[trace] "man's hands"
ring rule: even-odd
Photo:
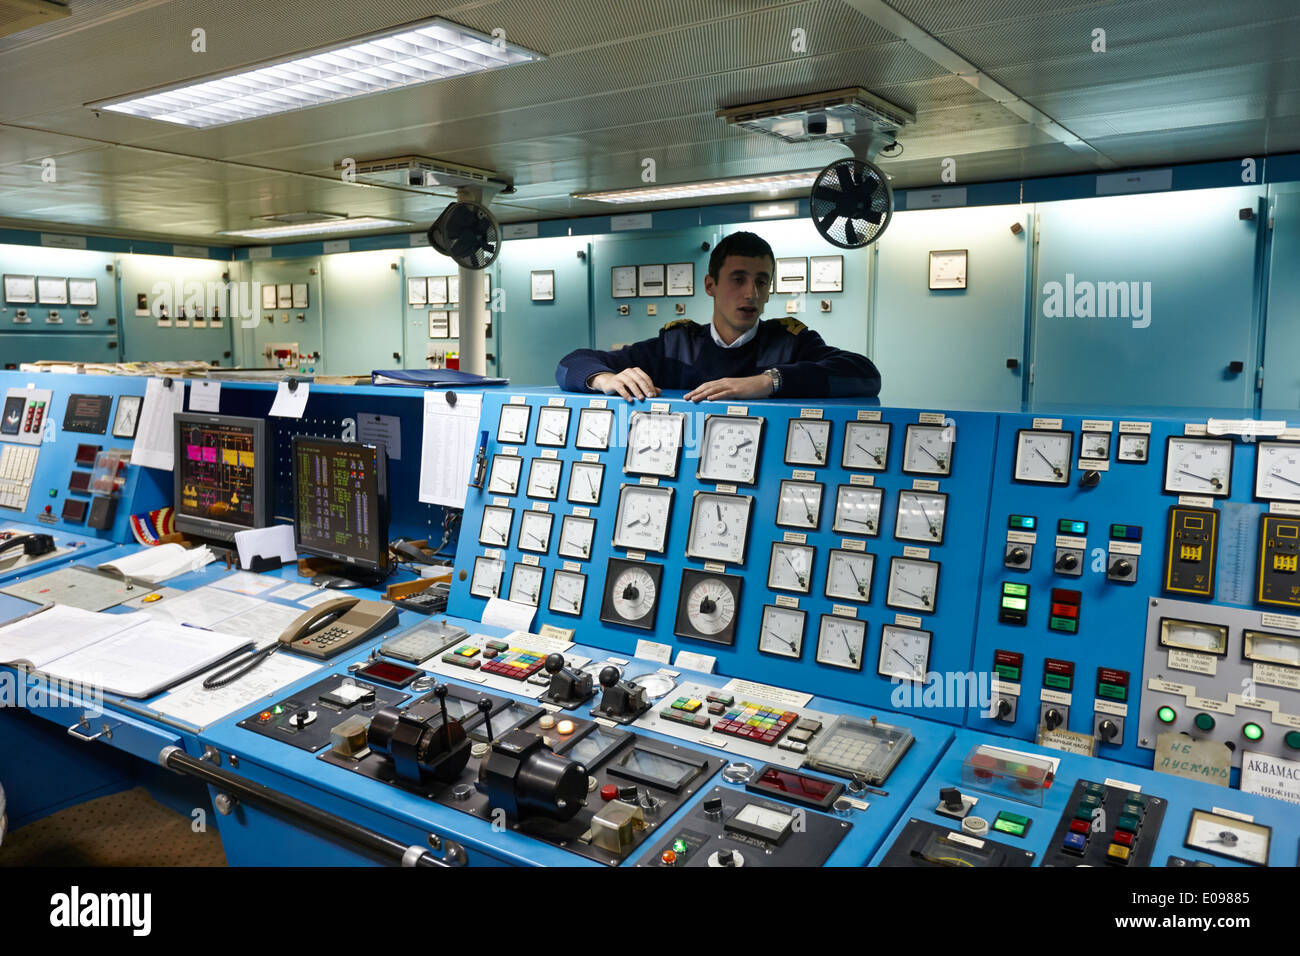
[[[661,390],[655,386],[648,374],[639,368],[633,367],[616,373],[608,372],[598,374],[589,379],[589,387],[608,395],[618,394],[628,401],[657,397],[661,394]]]
[[[772,377],[765,373],[754,376],[735,378],[724,378],[704,383],[687,393],[685,399],[694,402],[728,399],[746,399],[765,398],[773,395],[774,385]]]

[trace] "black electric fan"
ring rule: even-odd
[[[451,258],[460,266],[474,270],[483,270],[495,260],[500,252],[501,237],[499,224],[485,207],[474,202],[458,201],[448,205],[429,229],[427,237],[430,245],[439,252]]]
[[[852,249],[860,248],[876,240],[886,229],[892,216],[893,204],[892,190],[884,173],[873,163],[857,158],[844,158],[831,163],[820,172],[813,183],[810,195],[811,218],[819,233],[829,242],[841,248]]]

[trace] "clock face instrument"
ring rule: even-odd
[[[1117,461],[1124,463],[1145,463],[1149,457],[1150,437],[1146,434],[1122,433],[1118,437],[1117,456]]]
[[[615,547],[661,554],[665,552],[669,526],[673,489],[647,485],[630,484],[621,486],[612,543]]]
[[[900,489],[895,524],[894,536],[896,540],[915,541],[933,545],[943,544],[946,518],[947,494],[938,492],[924,492]]]
[[[778,542],[774,542],[771,549],[768,574],[768,585],[770,589],[806,594],[810,593],[812,565],[815,549],[811,546]]]
[[[606,585],[601,614],[601,621],[652,630],[661,592],[662,566],[613,558],[609,562],[606,572]]]
[[[764,605],[758,648],[761,652],[778,656],[798,659],[801,655],[806,621],[806,612],[798,609],[786,608],[775,605]]]
[[[891,424],[882,422],[847,422],[845,429],[845,436],[841,459],[841,466],[846,469],[873,471],[885,471],[888,465],[888,454],[891,431]]]
[[[1070,481],[1071,462],[1074,436],[1072,432],[1026,429],[1021,429],[1017,434],[1017,442],[1014,475],[1016,481],[1030,483],[1052,485],[1067,485]]]
[[[538,458],[533,460],[530,467],[526,494],[530,497],[551,500],[557,500],[563,466],[563,462],[557,459]]]
[[[624,474],[672,478],[676,477],[682,448],[685,420],[685,413],[649,412],[635,412],[630,416],[628,443],[624,466]]]
[[[742,577],[699,571],[687,568],[683,571],[674,633],[678,636],[692,638],[730,645],[734,644],[736,620]]]
[[[570,515],[562,517],[560,538],[556,553],[560,556],[585,560],[590,559],[595,526],[595,519]]]
[[[927,675],[931,643],[931,632],[915,628],[885,625],[882,630],[881,646],[876,670],[881,676],[924,683]]]
[[[1255,497],[1259,500],[1300,502],[1300,446],[1292,442],[1261,442],[1257,444],[1256,456]]]
[[[590,505],[599,504],[604,473],[604,464],[598,463],[576,461],[571,464],[567,500],[572,503]]]
[[[1109,460],[1111,444],[1111,432],[1092,432],[1084,431],[1081,437],[1080,457],[1088,459],[1101,460]]]
[[[809,530],[815,530],[819,525],[824,485],[817,483],[789,480],[781,480],[776,522],[777,526]]]
[[[548,512],[526,511],[521,516],[518,542],[517,547],[521,550],[544,554],[548,552],[554,516]]]
[[[514,455],[494,454],[488,488],[489,494],[508,495],[517,494],[523,462],[522,457]]]
[[[883,499],[883,489],[868,486],[842,485],[838,488],[835,512],[832,528],[833,532],[856,535],[878,536],[880,528],[880,517]]]
[[[696,492],[693,501],[686,553],[688,557],[734,564],[744,564],[753,500],[750,496],[705,492]]]
[[[857,619],[828,614],[822,614],[820,621],[816,654],[816,662],[852,670],[861,670],[866,630],[866,622]]]
[[[585,593],[586,576],[582,573],[556,569],[552,576],[552,584],[548,607],[552,612],[576,616],[581,616]]]
[[[930,476],[947,476],[951,474],[952,458],[955,446],[955,428],[951,426],[909,424],[906,431],[902,469],[905,473]]]
[[[575,446],[579,449],[608,450],[614,419],[614,412],[608,409],[594,408],[584,408],[579,411],[577,431],[575,438]]]
[[[753,484],[757,481],[757,466],[764,420],[760,418],[722,415],[708,415],[705,421],[697,475],[700,480],[726,483]]]
[[[527,405],[508,404],[503,406],[500,413],[497,434],[497,441],[503,444],[518,445],[527,442],[528,428],[531,416],[531,407]]]
[[[886,601],[887,606],[898,609],[933,613],[936,603],[939,566],[937,562],[921,559],[894,557],[891,561]]]
[[[475,560],[471,582],[470,593],[476,596],[489,598],[498,596],[502,577],[504,572],[504,560],[479,555]]]
[[[492,506],[486,506],[483,512],[478,539],[479,543],[491,547],[507,547],[513,522],[514,513],[512,509],[506,507]]]
[[[542,585],[545,572],[543,568],[533,565],[515,564],[509,591],[509,601],[535,606],[539,604]]]
[[[785,449],[784,462],[789,465],[802,465],[814,467],[825,466],[828,460],[831,431],[831,421],[821,419],[793,419],[788,423]]]
[[[1233,452],[1233,442],[1229,439],[1221,439],[1181,436],[1170,436],[1167,442],[1164,491],[1171,494],[1217,497],[1230,496]]]
[[[566,406],[544,406],[539,410],[538,417],[537,432],[535,436],[535,443],[540,446],[559,447],[565,447],[567,443],[571,410]]]
[[[829,552],[825,588],[825,594],[828,598],[841,599],[865,603],[870,601],[875,556],[864,552],[833,549]]]

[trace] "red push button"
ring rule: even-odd
[[[1126,847],[1131,847],[1134,841],[1134,834],[1130,832],[1118,831],[1112,836],[1112,842],[1122,845]]]
[[[607,784],[601,788],[600,795],[602,800],[607,802],[617,799],[619,792],[617,786]]]

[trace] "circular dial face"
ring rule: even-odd
[[[831,431],[831,421],[822,419],[793,419],[788,423],[784,457],[785,463],[790,465],[825,466],[828,460]]]
[[[1300,501],[1300,446],[1294,443],[1260,442],[1257,447],[1255,497],[1263,500]]]
[[[1170,436],[1167,447],[1164,487],[1166,493],[1218,497],[1227,497],[1230,493],[1232,457],[1232,441],[1228,439],[1215,439],[1180,436]]]
[[[627,621],[638,621],[650,615],[654,610],[657,598],[657,591],[654,579],[649,572],[642,568],[629,567],[623,569],[616,578],[612,587],[612,605],[615,612],[619,617]]]
[[[1108,460],[1110,456],[1111,440],[1111,432],[1092,432],[1084,431],[1081,436],[1081,442],[1080,457],[1090,459]]]
[[[522,513],[517,545],[519,549],[539,553],[546,553],[549,548],[549,543],[553,521],[553,515],[547,512],[526,511]]]
[[[612,543],[615,547],[660,553],[665,551],[673,489],[639,485],[623,485],[621,488]]]
[[[636,412],[631,415],[624,471],[628,474],[668,477],[676,476],[684,429],[684,413],[658,413]]]
[[[567,500],[573,503],[594,505],[599,503],[603,483],[604,465],[600,463],[582,462],[575,461],[571,466]]]
[[[866,622],[850,618],[824,614],[820,621],[816,654],[816,662],[854,670],[861,670],[865,642]]]
[[[557,570],[552,574],[552,586],[548,606],[553,612],[576,616],[581,614],[585,594],[586,576],[577,572]]]
[[[686,552],[688,557],[737,564],[744,564],[753,499],[748,496],[701,492],[697,492],[694,498]]]
[[[530,467],[526,494],[530,497],[557,500],[562,471],[563,462],[557,459],[547,459],[539,458],[534,459]]]
[[[815,530],[819,524],[824,486],[819,483],[813,483],[789,480],[783,480],[780,484],[780,491],[776,521],[778,526]]]
[[[1243,632],[1243,655],[1248,660],[1300,668],[1300,638],[1247,630]]]
[[[945,476],[951,474],[952,458],[955,442],[955,426],[910,424],[907,428],[902,469],[905,473]]]
[[[889,423],[879,422],[846,422],[844,445],[841,463],[844,468],[857,470],[884,471],[887,467],[891,427]]]
[[[590,557],[595,525],[594,519],[569,515],[563,518],[557,552],[561,557],[571,557],[585,560]]]
[[[1270,832],[1268,828],[1201,810],[1194,810],[1185,843],[1191,847],[1256,865],[1265,866],[1268,862]]]
[[[494,454],[488,488],[488,492],[492,494],[513,495],[517,493],[523,461],[521,457],[513,455]]]
[[[889,607],[932,613],[935,608],[939,566],[936,562],[920,559],[894,557],[891,562],[886,602]]]
[[[825,589],[826,596],[860,602],[869,602],[874,568],[874,555],[867,553],[837,549],[829,551]]]
[[[686,618],[691,628],[703,635],[717,635],[730,628],[735,619],[736,608],[734,596],[726,583],[716,577],[700,579],[689,591],[685,599]]]
[[[1118,436],[1117,460],[1121,462],[1138,463],[1145,463],[1149,457],[1149,448],[1150,442],[1149,435],[1126,433]]]
[[[814,548],[810,546],[777,542],[772,545],[768,574],[768,588],[803,593],[810,593]]]
[[[507,404],[502,406],[500,414],[497,435],[498,443],[521,444],[527,440],[527,432],[532,410],[529,405]]]
[[[1069,484],[1073,443],[1073,432],[1024,429],[1018,432],[1014,476],[1017,481],[1054,485]]]
[[[566,406],[544,406],[539,410],[538,417],[537,432],[535,436],[535,443],[540,446],[564,447],[567,443],[568,432],[571,410]]]
[[[752,485],[756,480],[758,458],[763,422],[762,418],[716,415],[706,417],[697,475],[702,480]]]
[[[521,564],[516,564],[512,575],[509,592],[509,601],[535,606],[539,604],[541,591],[545,570],[537,566]]]
[[[883,489],[864,486],[840,485],[837,494],[836,506],[832,530],[838,533],[875,536],[879,533],[883,494]]]
[[[489,546],[507,547],[512,525],[514,513],[512,509],[498,506],[486,506],[483,511],[478,541],[482,544]]]
[[[583,408],[579,413],[577,432],[575,439],[575,446],[580,449],[608,450],[614,419],[614,412],[608,409],[594,408]]]
[[[936,545],[943,543],[946,518],[947,495],[943,493],[900,490],[894,532],[895,539],[917,541]]]
[[[496,597],[499,592],[501,579],[504,571],[504,560],[480,556],[475,559],[475,563],[471,581],[470,593],[475,596],[486,597]]]
[[[1211,625],[1198,622],[1170,619],[1161,619],[1160,644],[1166,647],[1222,656],[1226,654],[1228,641],[1228,630],[1226,626]]]
[[[758,648],[761,652],[791,658],[797,658],[801,656],[806,617],[806,612],[798,609],[786,608],[774,605],[764,605]]]
[[[931,644],[931,633],[920,629],[886,625],[882,629],[881,647],[876,671],[882,676],[925,683]]]

